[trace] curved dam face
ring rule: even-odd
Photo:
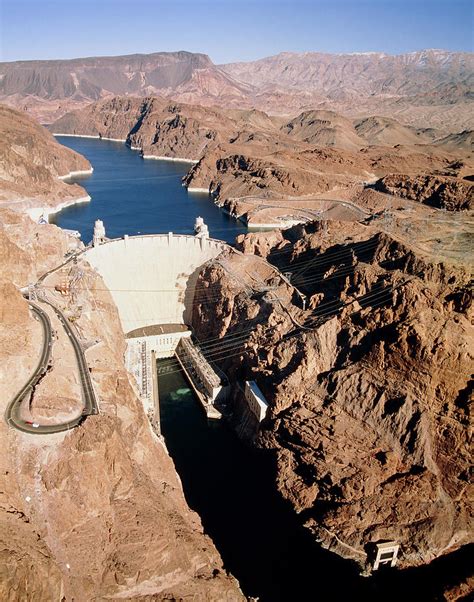
[[[84,257],[101,275],[117,306],[125,335],[135,329],[156,324],[178,324],[189,323],[191,315],[197,277],[203,264],[216,257],[229,246],[221,241],[188,235],[175,235],[167,234],[126,237],[101,244],[85,251]]]

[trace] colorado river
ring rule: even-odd
[[[57,136],[59,142],[85,156],[94,168],[92,176],[76,177],[73,181],[81,184],[92,198],[91,202],[72,206],[51,217],[51,221],[61,227],[78,230],[84,242],[91,241],[95,219],[103,219],[107,236],[113,238],[140,233],[144,234],[173,232],[193,235],[195,218],[200,215],[208,226],[212,237],[232,242],[237,234],[247,232],[245,227],[222,212],[212,201],[207,193],[188,192],[182,185],[181,179],[191,167],[190,163],[142,159],[137,151],[130,150],[124,143],[76,137]]]
[[[472,545],[418,569],[381,571],[373,578],[360,577],[353,564],[319,547],[301,525],[303,520],[295,515],[276,492],[272,478],[273,468],[270,458],[260,451],[253,450],[242,444],[224,421],[209,423],[181,371],[159,375],[161,430],[181,479],[188,505],[200,515],[205,531],[213,540],[224,561],[224,565],[239,581],[245,595],[259,597],[261,602],[300,601],[310,600],[315,602],[361,600],[365,602],[373,600],[398,601],[405,600],[430,601],[441,598],[439,592],[445,584],[470,574]]]
[[[223,559],[224,565],[239,581],[245,595],[258,597],[263,602],[277,602],[285,600],[392,600],[415,599],[419,601],[436,599],[441,586],[456,576],[469,574],[469,548],[440,559],[427,567],[405,571],[380,572],[374,579],[362,578],[354,565],[319,547],[303,527],[304,517],[296,515],[282,499],[275,488],[275,468],[269,453],[251,449],[241,443],[224,421],[213,423],[208,422],[181,372],[159,375],[161,427],[169,452],[175,463],[189,506],[200,515],[205,532],[211,537]],[[108,237],[163,232],[192,233],[196,216],[201,215],[209,227],[211,236],[229,241],[246,229],[221,212],[206,194],[188,193],[180,183],[190,164],[142,160],[138,154],[121,143],[59,136],[60,142],[86,156],[94,167],[94,174],[79,181],[92,197],[91,203],[70,207],[53,218],[59,226],[79,230],[85,243],[90,240],[95,219],[103,219]]]
[[[267,457],[243,445],[224,421],[208,422],[182,373],[178,371],[170,374],[159,374],[159,389],[162,433],[182,481],[188,503],[201,517],[205,531],[211,536],[223,559],[225,567],[238,579],[246,596],[260,596],[261,601],[306,600],[351,599],[350,595],[361,581],[350,564],[316,546],[298,523],[296,517],[278,495],[271,480],[272,470]],[[334,582],[336,575],[344,575],[344,580]]]

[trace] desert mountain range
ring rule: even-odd
[[[401,566],[419,566],[471,542],[469,495],[469,380],[472,373],[472,248],[474,55],[431,50],[397,56],[378,53],[334,55],[284,53],[253,62],[215,65],[206,55],[184,52],[0,64],[0,103],[0,145],[0,288],[4,302],[0,312],[0,354],[8,379],[2,380],[1,398],[6,404],[31,370],[41,341],[40,330],[19,290],[64,260],[64,253],[78,241],[55,226],[32,222],[25,213],[35,206],[55,207],[79,200],[86,191],[61,177],[91,167],[86,159],[60,145],[50,132],[120,139],[146,157],[188,158],[194,161],[183,181],[188,188],[209,190],[215,202],[251,226],[275,223],[293,228],[248,234],[237,239],[239,252],[204,266],[198,281],[204,291],[193,310],[192,325],[200,340],[241,341],[246,354],[230,354],[219,363],[232,380],[256,379],[271,404],[256,443],[274,455],[273,483],[316,542],[356,562],[367,542],[391,539],[402,542]],[[171,459],[152,431],[123,363],[125,345],[116,308],[99,275],[81,259],[77,325],[87,341],[100,341],[88,349],[88,363],[101,400],[101,412],[67,435],[27,444],[2,421],[0,431],[8,444],[1,463],[0,521],[3,525],[1,599],[156,599],[243,600],[236,581],[224,571],[219,554],[186,502]],[[38,383],[31,409],[34,416],[47,417],[75,402],[75,371],[58,338],[56,366]],[[277,279],[270,263],[291,276]],[[307,298],[302,307],[295,287]],[[57,333],[63,331],[51,311]]]
[[[403,122],[425,128],[429,121],[449,133],[471,128],[474,74],[474,59],[472,54],[433,50],[425,50],[397,56],[380,53],[355,54],[285,53],[251,62],[215,65],[207,55],[183,51],[111,57],[96,57],[57,61],[20,61],[0,64],[0,101],[29,111],[43,122],[48,123],[70,110],[100,99],[116,95],[148,96],[157,95],[183,102],[238,108],[258,108],[270,113],[293,115],[310,108],[331,109],[356,116],[368,114],[398,115]],[[441,119],[439,107],[444,107]]]
[[[216,201],[225,206],[230,213],[256,225],[286,218],[308,216],[308,210],[321,210],[321,194],[335,200],[355,187],[361,188],[369,182],[384,192],[437,207],[444,207],[453,210],[470,208],[474,194],[474,187],[471,178],[474,171],[472,133],[466,130],[446,137],[438,130],[404,125],[392,118],[374,116],[353,119],[328,110],[304,111],[295,117],[273,116],[257,110],[242,110],[205,107],[168,101],[158,97],[134,98],[121,96],[97,101],[82,109],[68,113],[51,125],[52,132],[122,139],[145,156],[184,158],[197,161],[184,180],[187,187],[211,190]]]

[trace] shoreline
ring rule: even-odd
[[[238,218],[243,223],[247,226],[248,230],[256,230],[264,228],[274,230],[272,229],[277,229],[281,230],[289,228],[306,222],[302,221],[298,221],[290,223],[285,224],[285,223],[256,223],[249,223]]]
[[[58,179],[63,181],[72,178],[79,176],[91,175],[93,173],[94,169],[91,165],[91,168],[87,170],[80,170],[72,171],[67,174],[61,176],[57,176]]]
[[[52,135],[56,137],[72,137],[83,138],[103,140],[109,141],[120,142],[126,143],[126,139],[111,138],[97,135],[82,135],[78,134],[60,133],[53,132]]]
[[[210,194],[209,188],[197,187],[187,187],[187,191],[192,193],[193,192],[203,193]]]
[[[160,160],[176,162],[180,162],[196,164],[198,163],[198,160],[193,160],[185,158],[163,156],[147,155],[143,154],[142,157],[144,159]]]
[[[106,136],[92,135],[86,135],[65,133],[61,133],[53,132],[52,135],[56,137],[71,137],[93,139],[117,142],[127,143],[127,139],[104,137]],[[160,156],[152,155],[147,155],[143,154],[141,158],[146,159],[159,160],[196,164],[200,161],[187,158],[179,157]],[[140,147],[129,145],[129,149],[137,151],[141,151],[144,150]]]
[[[37,221],[43,216],[49,221],[50,216],[58,213],[64,209],[73,205],[87,203],[91,201],[91,198],[88,194],[87,196],[69,199],[53,207],[47,206],[26,208],[25,212],[27,213],[32,220]]]

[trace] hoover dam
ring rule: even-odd
[[[139,328],[160,324],[185,324],[190,322],[196,282],[200,267],[209,260],[218,256],[228,245],[222,241],[188,235],[177,235],[171,233],[163,234],[125,237],[94,246],[85,252],[84,257],[100,274],[111,294],[118,309],[124,333],[128,333]]]
[[[159,431],[159,398],[156,371],[156,359],[175,356],[186,373],[190,383],[209,418],[218,419],[222,416],[213,403],[227,393],[227,386],[191,340],[191,331],[185,326],[191,323],[193,303],[196,292],[196,281],[201,268],[206,262],[216,257],[229,246],[222,241],[209,239],[207,227],[199,217],[195,226],[196,235],[176,235],[172,233],[140,236],[125,236],[120,239],[106,240],[104,224],[98,219],[94,230],[93,245],[85,251],[84,258],[101,276],[115,303],[127,341],[126,365],[130,373],[134,374],[141,400],[153,425]]]

